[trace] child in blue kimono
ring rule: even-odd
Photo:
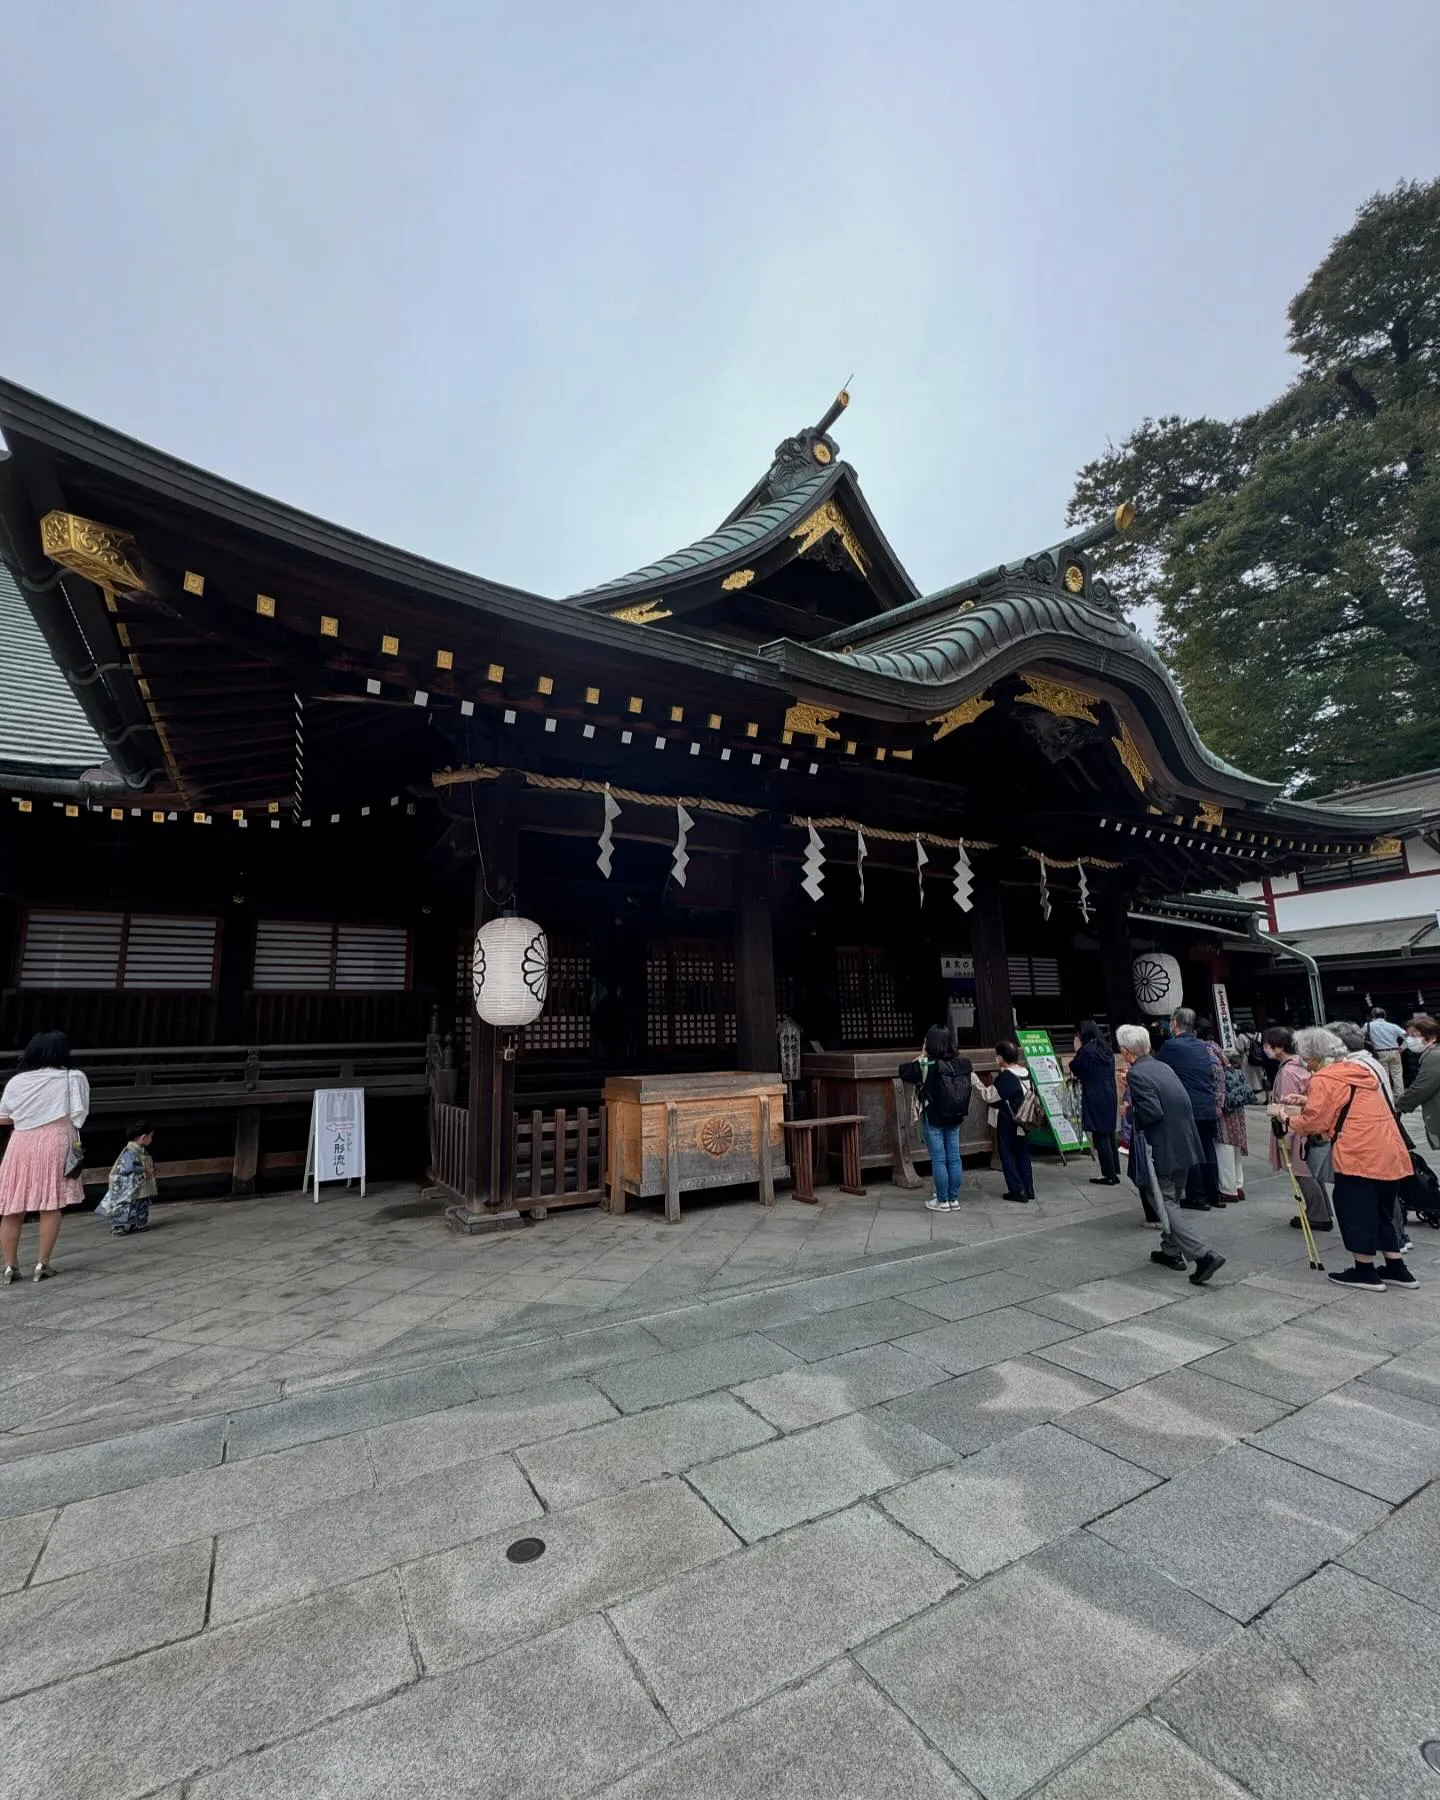
[[[153,1161],[148,1151],[153,1139],[153,1127],[147,1120],[133,1122],[127,1129],[127,1142],[111,1169],[107,1191],[98,1208],[99,1215],[111,1219],[112,1235],[128,1235],[148,1228],[150,1202],[157,1193]]]

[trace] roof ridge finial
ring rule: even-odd
[[[849,387],[853,377],[853,373],[846,381],[825,413],[814,429],[817,436],[823,436],[838,419],[843,411],[848,407],[850,400]]]

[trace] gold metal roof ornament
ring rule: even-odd
[[[799,540],[799,553],[803,555],[830,533],[835,533],[861,575],[868,575],[868,560],[853,530],[832,496],[828,498],[790,534],[792,539]]]
[[[609,615],[613,619],[639,625],[646,625],[672,616],[671,610],[664,607],[663,600],[645,600],[617,610]]]
[[[1122,720],[1119,735],[1111,739],[1122,762],[1139,790],[1143,793],[1147,784],[1152,778],[1147,764],[1127,725]]]
[[[830,724],[839,716],[837,710],[824,708],[808,703],[798,703],[787,709],[782,730],[782,741],[789,744],[796,735],[812,735],[818,748],[831,741],[839,741],[841,734],[831,729]]]
[[[144,591],[145,581],[126,554],[126,547],[134,542],[131,534],[57,509],[48,513],[41,520],[41,546],[48,558],[112,594],[118,591]]]
[[[932,741],[938,742],[955,731],[973,722],[985,712],[993,708],[994,702],[979,694],[964,701],[941,715],[928,719],[926,723],[939,728],[934,732]]]
[[[1021,673],[1029,691],[1016,697],[1019,702],[1039,707],[1057,717],[1068,717],[1092,724],[1099,724],[1099,719],[1092,709],[1098,703],[1098,697],[1081,690],[1026,672]]]

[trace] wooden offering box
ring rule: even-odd
[[[923,1185],[914,1165],[915,1158],[927,1162],[929,1155],[919,1123],[914,1121],[911,1091],[898,1079],[899,1064],[916,1058],[916,1050],[807,1053],[802,1059],[802,1079],[808,1084],[813,1115],[856,1113],[861,1115],[861,1166],[864,1171],[889,1168],[893,1184],[910,1190]],[[988,1151],[987,1107],[976,1095],[960,1131],[963,1156]],[[962,1048],[960,1054],[968,1058],[983,1080],[991,1080],[997,1063],[992,1051]],[[840,1150],[822,1132],[818,1158],[821,1167]]]
[[[667,1221],[679,1221],[680,1193],[757,1182],[763,1204],[773,1205],[775,1177],[788,1175],[783,1138],[784,1088],[779,1074],[723,1073],[609,1078],[602,1093],[607,1110],[609,1209],[622,1214],[629,1196],[645,1198],[664,1195]]]

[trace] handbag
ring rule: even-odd
[[[80,1179],[84,1166],[84,1147],[78,1129],[72,1131],[71,1143],[67,1153],[63,1169],[64,1178],[68,1180]],[[74,1107],[72,1076],[67,1071],[67,1099],[69,1103],[68,1113],[73,1113]]]
[[[1009,1108],[1017,1134],[1023,1136],[1030,1129],[1043,1123],[1045,1118],[1044,1109],[1031,1077],[1024,1080],[1022,1097],[1018,1106],[1011,1104]]]

